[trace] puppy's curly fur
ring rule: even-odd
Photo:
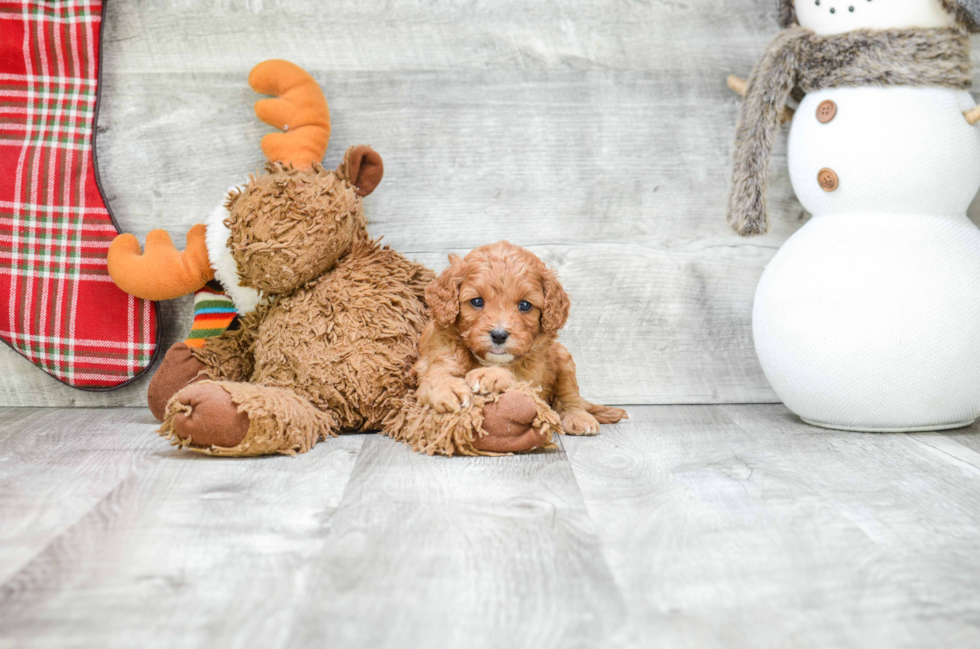
[[[451,254],[449,268],[427,287],[425,295],[432,319],[423,332],[420,343],[420,358],[414,367],[419,381],[417,395],[419,403],[442,413],[455,412],[470,405],[474,395],[498,393],[522,382],[540,389],[540,396],[560,416],[562,428],[568,434],[597,434],[601,423],[615,423],[627,416],[625,410],[590,403],[580,396],[574,361],[566,348],[557,341],[557,334],[567,320],[570,305],[568,296],[555,276],[538,257],[524,249],[504,241],[474,249],[463,259]]]

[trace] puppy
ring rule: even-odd
[[[616,423],[628,415],[622,409],[592,404],[580,396],[574,361],[566,348],[557,341],[557,333],[565,324],[569,311],[569,298],[552,272],[531,252],[507,242],[499,242],[475,249],[462,259],[455,255],[449,255],[450,266],[426,288],[425,295],[432,317],[420,340],[420,358],[415,367],[419,380],[417,393],[419,402],[441,412],[452,412],[469,405],[472,394],[503,391],[517,381],[526,381],[542,389],[542,398],[560,415],[563,431],[576,435],[597,434],[601,423]]]

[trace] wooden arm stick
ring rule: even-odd
[[[727,85],[735,93],[744,98],[747,91],[747,82],[743,79],[735,75],[730,75],[727,79]],[[787,106],[784,108],[780,118],[782,123],[786,123],[792,120],[795,113],[794,109]],[[980,116],[978,116],[978,120],[980,120]]]
[[[730,89],[740,96],[744,98],[747,90],[747,84],[745,80],[735,75],[730,75],[727,79],[727,84]]]
[[[964,112],[965,119],[970,125],[974,125],[980,122],[980,105],[970,110]]]

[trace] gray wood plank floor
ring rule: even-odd
[[[630,420],[593,438],[562,438],[559,451],[504,458],[427,458],[378,435],[334,438],[297,458],[222,460],[176,451],[153,433],[154,423],[145,409],[0,409],[0,647],[650,647],[976,647],[980,641],[980,429],[918,435],[868,435],[819,430],[803,425],[779,405],[632,407]]]

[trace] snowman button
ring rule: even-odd
[[[825,124],[834,119],[837,111],[837,107],[834,101],[830,100],[825,100],[818,105],[816,113],[817,120],[821,123]]]
[[[839,187],[839,179],[836,173],[832,169],[826,168],[822,168],[818,173],[817,177],[818,183],[823,190],[827,192],[833,192]]]

